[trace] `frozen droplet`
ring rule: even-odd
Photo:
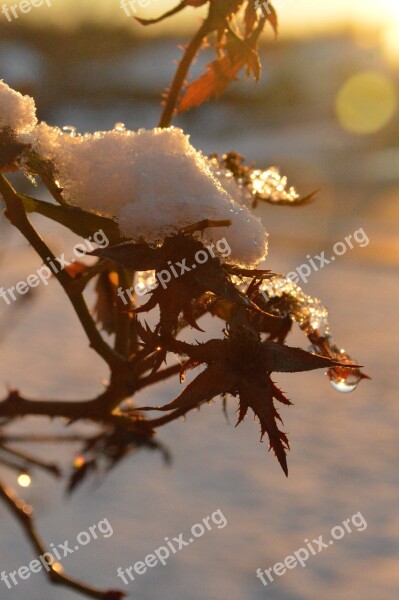
[[[117,131],[123,132],[126,131],[126,127],[124,123],[120,122],[118,122],[114,125],[114,129]]]

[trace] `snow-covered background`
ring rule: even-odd
[[[115,569],[136,563],[162,544],[164,539],[188,533],[191,526],[220,507],[229,522],[224,529],[215,529],[169,560],[167,566],[151,569],[126,588],[132,598],[143,600],[330,600],[393,600],[399,592],[398,435],[397,365],[398,361],[397,279],[398,247],[397,239],[399,171],[396,147],[344,135],[328,110],[309,114],[283,106],[275,124],[258,108],[252,120],[242,95],[243,111],[237,101],[206,108],[181,119],[195,146],[207,153],[235,149],[263,166],[279,163],[304,194],[322,186],[318,201],[312,206],[296,209],[263,206],[258,212],[271,236],[267,266],[278,272],[292,271],[310,255],[319,254],[361,227],[368,233],[370,246],[353,250],[312,276],[304,291],[321,298],[330,309],[333,337],[362,363],[373,381],[363,382],[353,394],[341,395],[334,391],[322,373],[280,376],[276,379],[296,405],[281,411],[293,446],[289,458],[290,476],[287,480],[265,444],[259,444],[259,426],[250,419],[234,430],[234,401],[229,408],[231,425],[227,424],[218,402],[160,431],[160,437],[173,451],[174,465],[166,469],[157,455],[142,453],[130,458],[97,489],[85,487],[67,501],[60,486],[43,476],[35,476],[30,488],[21,492],[37,509],[38,524],[48,542],[62,543],[106,517],[114,528],[114,536],[93,542],[62,562],[66,571],[102,588],[123,587]],[[27,310],[19,312],[1,347],[0,380],[33,397],[88,398],[98,392],[106,372],[100,360],[88,349],[73,314],[54,281]],[[90,131],[112,127],[119,120],[132,129],[156,124],[156,102],[119,100],[112,103],[112,108],[71,99],[43,115],[51,124],[72,125]],[[363,533],[354,532],[310,560],[306,569],[297,567],[265,588],[256,577],[256,568],[267,569],[303,545],[303,540],[317,538],[360,510],[369,525]],[[18,527],[1,505],[1,570],[12,571],[35,558]],[[169,70],[174,44],[155,47],[146,60],[124,58],[144,90]],[[9,592],[1,582],[0,597],[9,600],[74,600],[76,593],[50,587],[39,573]],[[16,283],[40,265],[16,234],[9,239],[14,249],[3,257],[1,285]],[[117,59],[104,70],[81,64],[79,85],[100,86],[102,77],[113,77],[121,89],[124,81],[135,81]],[[169,382],[141,395],[140,403],[168,401],[176,394],[180,384]],[[308,48],[308,61],[314,59],[313,85],[327,88],[320,98],[329,99],[329,75],[315,69],[322,59]],[[42,219],[39,223],[56,250],[67,251],[73,245]],[[48,455],[68,467],[73,449],[48,447]],[[33,419],[17,428],[32,431],[52,431],[51,421]],[[342,43],[329,49],[341,65],[347,60],[347,46]],[[1,58],[2,69],[12,71],[11,50]],[[44,69],[37,59],[35,81],[47,81]],[[306,340],[296,333],[289,342],[306,347]],[[209,328],[219,335],[222,323],[210,319]],[[5,228],[1,229],[2,246],[8,242]]]

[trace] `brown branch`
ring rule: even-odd
[[[54,274],[66,293],[78,317],[89,340],[91,347],[105,360],[110,367],[117,366],[124,362],[124,358],[113,350],[105,341],[98,330],[91,316],[82,293],[76,294],[73,290],[73,280],[65,270],[61,270]],[[53,263],[57,259],[31,224],[27,216],[22,202],[14,189],[4,176],[0,174],[0,190],[6,204],[6,215],[9,220],[20,232],[31,245],[45,263],[49,257]]]
[[[116,352],[122,355],[127,359],[130,357],[132,348],[131,347],[133,333],[131,325],[133,318],[129,310],[133,308],[132,302],[127,307],[118,295],[116,302],[117,302],[117,325],[115,335],[115,341],[114,348]],[[134,273],[128,271],[121,266],[117,266],[118,284],[124,290],[130,289],[133,284],[135,275]]]
[[[0,457],[0,464],[14,471],[18,471],[16,472],[21,473],[24,471],[24,467],[20,464],[14,461],[12,461],[2,457]]]
[[[27,399],[21,396],[18,391],[13,390],[9,394],[7,398],[0,402],[0,418],[11,418],[36,415],[37,416],[62,417],[70,419],[74,421],[81,419],[90,419],[96,422],[103,422],[107,416],[107,405],[110,400],[110,394],[114,400],[114,394],[107,389],[104,393],[93,399],[81,402],[73,401],[57,401],[53,400],[41,401]]]
[[[57,436],[47,435],[0,435],[0,444],[9,443],[74,443],[79,442],[91,440],[91,436],[77,435],[67,435],[65,436],[61,435]]]
[[[46,471],[56,477],[61,477],[61,471],[59,467],[54,463],[49,463],[42,460],[38,458],[16,449],[10,447],[4,444],[0,445],[0,450],[12,455],[22,461],[26,464],[32,465],[40,468]]]
[[[167,96],[164,108],[159,125],[159,127],[165,128],[170,126],[180,93],[182,89],[192,62],[200,49],[203,42],[212,29],[207,19],[205,20],[188,45],[180,62]]]
[[[17,496],[13,490],[0,482],[0,497],[21,526],[37,556],[42,556],[47,552],[46,547],[37,530],[32,514],[32,510],[30,506]],[[60,569],[60,565],[56,564],[48,565],[47,576],[51,583],[61,585],[94,599],[106,600],[111,598],[111,593],[97,589],[87,585],[64,574]],[[118,597],[118,592],[114,591],[114,599]],[[123,598],[123,593],[119,592],[119,598]]]

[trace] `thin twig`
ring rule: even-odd
[[[6,445],[2,444],[0,447],[0,449],[9,454],[23,461],[24,463],[38,467],[48,472],[56,477],[61,477],[61,471],[59,467],[54,463],[49,463],[42,460],[38,458],[16,449],[10,447]]]
[[[159,125],[159,127],[166,128],[170,126],[180,94],[192,62],[200,49],[202,44],[207,36],[210,32],[211,28],[207,20],[201,24],[201,26],[188,45],[180,62],[167,96],[164,108]]]
[[[46,547],[37,530],[35,522],[32,515],[32,508],[20,498],[15,493],[12,489],[0,482],[0,497],[21,526],[37,556],[43,556],[47,552]],[[111,597],[110,592],[103,591],[87,585],[66,575],[62,572],[61,567],[57,562],[48,566],[47,576],[51,583],[64,586],[75,591],[83,594],[90,598],[105,600]],[[124,597],[121,592],[120,598]],[[117,593],[115,592],[115,599]]]
[[[72,304],[90,342],[90,346],[106,361],[109,366],[117,365],[124,361],[124,358],[118,354],[105,342],[97,328],[91,316],[82,293],[77,294],[72,292],[70,287],[73,280],[65,270],[61,270],[54,274],[56,278],[63,288]],[[14,189],[4,176],[0,174],[0,189],[7,207],[6,211],[6,215],[12,224],[16,227],[32,246],[45,263],[47,260],[56,261],[56,257],[50,250],[44,241],[39,235],[31,224],[27,216],[22,202]]]

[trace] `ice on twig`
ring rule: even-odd
[[[287,298],[289,302],[289,313],[292,319],[298,323],[303,331],[308,335],[316,333],[321,336],[329,335],[329,316],[327,308],[322,304],[320,300],[308,295],[297,285],[288,278],[281,276],[275,276],[262,283],[261,290],[266,293],[269,298],[281,297],[283,296]]]

